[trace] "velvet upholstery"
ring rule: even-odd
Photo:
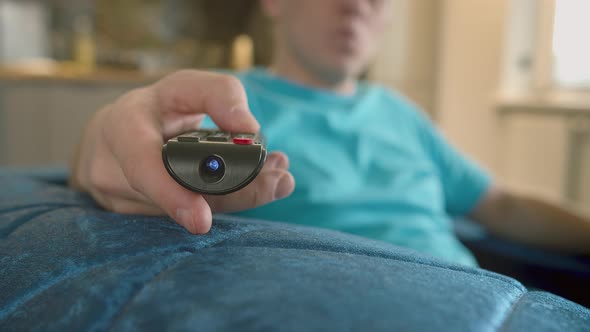
[[[450,264],[387,244],[331,231],[272,222],[241,219],[228,216],[216,216],[212,230],[205,236],[193,236],[167,218],[122,215],[101,210],[88,196],[72,191],[65,186],[65,171],[47,171],[0,170],[0,331],[38,330],[43,331],[85,330],[270,331],[434,331],[590,331],[590,310],[546,292],[530,292],[514,279],[480,269],[466,268]]]

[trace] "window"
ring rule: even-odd
[[[590,33],[590,0],[512,0],[506,38],[506,69],[502,86],[502,92],[507,95],[520,94],[533,95],[537,97],[556,97],[577,94],[586,98],[590,98],[590,44],[587,40]]]
[[[555,84],[560,87],[571,88],[590,88],[590,43],[587,38],[590,33],[590,20],[587,19],[590,12],[590,0],[556,0],[555,5],[553,36],[553,79]]]

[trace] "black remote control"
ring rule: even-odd
[[[266,142],[261,134],[240,133],[238,134],[209,129],[200,129],[200,130],[180,135],[169,140],[162,146],[162,155],[165,166],[169,173],[178,183],[191,190],[199,193],[219,195],[226,194],[239,190],[251,182],[259,173],[266,159]]]

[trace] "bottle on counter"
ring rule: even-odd
[[[96,67],[96,45],[92,23],[90,18],[85,15],[77,17],[74,23],[74,60],[82,73],[89,73],[94,71]]]
[[[250,36],[243,34],[236,37],[232,43],[231,66],[234,70],[241,71],[249,68],[253,66],[254,49],[253,42]]]

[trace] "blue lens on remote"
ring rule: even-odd
[[[220,167],[220,163],[215,157],[211,158],[206,162],[206,166],[208,170],[213,172],[217,171]]]
[[[223,161],[220,157],[215,155],[211,155],[206,158],[202,164],[203,170],[211,174],[223,174],[224,172],[224,166]]]
[[[211,155],[202,160],[199,167],[199,173],[203,181],[207,183],[216,183],[220,181],[224,178],[226,171],[224,161],[220,156],[215,155]]]

